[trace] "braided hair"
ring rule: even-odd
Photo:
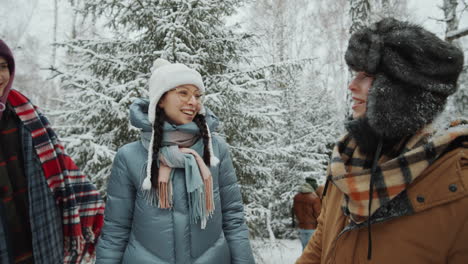
[[[158,106],[156,108],[156,119],[153,126],[154,133],[153,146],[153,154],[151,168],[151,182],[153,187],[157,190],[158,184],[159,169],[158,166],[159,150],[162,146],[163,128],[164,121],[166,121],[166,116],[164,110]],[[206,165],[210,167],[209,137],[206,121],[204,116],[198,113],[193,120],[198,127],[200,131],[201,137],[203,141],[204,147],[203,159]]]
[[[156,119],[153,126],[154,133],[153,144],[153,155],[152,159],[153,161],[151,165],[151,182],[153,187],[157,189],[158,183],[159,170],[157,164],[158,164],[159,150],[160,149],[162,145],[163,127],[164,122],[166,118],[165,113],[158,105],[156,108]]]
[[[203,141],[204,149],[203,155],[203,159],[206,165],[209,167],[211,166],[209,147],[209,136],[206,121],[204,116],[200,114],[197,114],[193,120],[198,127]]]

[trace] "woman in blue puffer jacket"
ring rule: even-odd
[[[202,95],[205,89],[200,74],[182,64],[173,64],[158,58],[152,68],[152,75],[149,82],[149,102],[137,99],[130,108],[130,117],[132,125],[142,130],[141,140],[122,146],[116,155],[108,185],[104,227],[97,248],[97,264],[110,263],[184,263],[216,264],[243,263],[255,263],[248,237],[248,230],[245,223],[241,195],[227,145],[220,137],[210,134],[218,126],[218,119],[202,105]]]

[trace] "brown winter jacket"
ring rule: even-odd
[[[321,191],[323,188],[319,189],[320,187],[315,192],[309,193],[299,193],[295,195],[294,200],[293,208],[294,214],[298,221],[298,227],[302,229],[316,229],[317,225],[317,219],[320,214],[321,208],[321,202],[320,197],[322,193]]]
[[[296,264],[330,263],[343,264],[353,263],[404,264],[439,264],[443,263],[456,264],[468,264],[468,148],[458,148],[445,154],[412,183],[399,199],[401,206],[395,206],[391,208],[379,208],[382,218],[371,225],[372,243],[372,259],[367,261],[368,239],[368,231],[366,224],[358,226],[351,224],[349,218],[344,215],[341,209],[343,193],[330,182],[324,200],[321,214],[318,220],[318,227]]]

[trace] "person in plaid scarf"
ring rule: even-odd
[[[444,109],[448,96],[456,91],[458,77],[463,67],[463,51],[451,44],[446,42],[419,26],[390,18],[386,18],[351,35],[345,58],[348,66],[357,73],[349,86],[354,101],[352,118],[345,123],[347,132],[335,145],[329,165],[327,180],[322,199],[322,209],[317,229],[296,263],[414,263],[468,263],[468,125],[464,122],[455,122],[437,130],[433,119]]]
[[[95,247],[103,222],[104,203],[95,187],[80,171],[68,155],[64,154],[64,149],[44,115],[19,91],[11,89],[15,73],[15,63],[11,49],[0,39],[0,263],[19,263],[23,264],[34,263],[54,264],[65,263],[80,263],[84,261],[92,261],[95,256]]]
[[[198,263],[209,264],[255,264],[249,238],[249,232],[245,219],[241,194],[227,142],[215,133],[220,121],[203,103],[203,95],[205,88],[202,77],[199,72],[181,63],[173,63],[158,57],[154,62],[148,84],[148,98],[135,100],[130,107],[130,123],[141,131],[140,140],[122,146],[115,156],[108,184],[104,225],[97,248],[96,264],[130,264],[139,263],[176,264]]]

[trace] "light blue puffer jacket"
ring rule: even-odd
[[[114,160],[112,171],[108,184],[104,226],[97,247],[97,264],[112,263],[155,263],[162,264],[189,263],[206,264],[255,263],[248,237],[248,229],[245,223],[241,195],[227,145],[219,136],[213,135],[213,149],[220,162],[217,166],[211,168],[213,178],[215,211],[203,231],[200,227],[200,223],[191,224],[189,218],[187,196],[185,189],[184,169],[176,169],[173,185],[173,209],[160,209],[150,205],[144,198],[140,188],[144,178],[148,152],[149,138],[145,132],[151,132],[151,126],[148,120],[147,112],[148,102],[143,100],[136,100],[130,108],[130,117],[132,125],[141,129],[143,133],[141,140],[126,145],[119,149]],[[208,110],[206,119],[211,131],[214,131],[218,124],[218,119]]]

